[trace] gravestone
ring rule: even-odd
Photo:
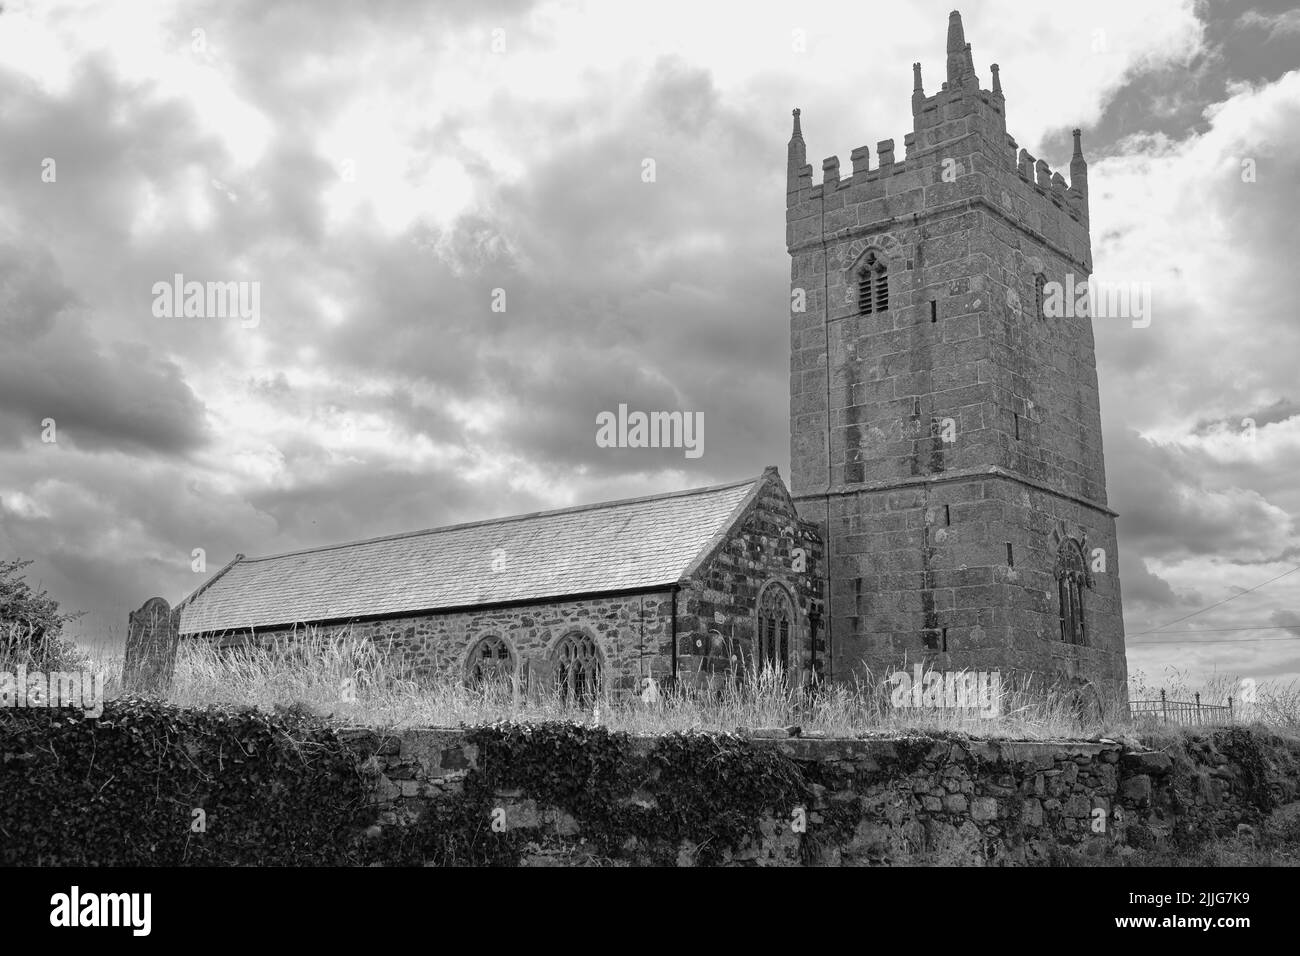
[[[150,598],[138,611],[130,613],[123,677],[123,689],[128,693],[163,697],[169,691],[172,678],[179,635],[179,608],[173,612],[166,600],[160,597]]]

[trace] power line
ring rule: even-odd
[[[1300,619],[1296,623],[1288,624],[1260,625],[1250,626],[1215,628],[1206,628],[1170,631],[1163,630],[1139,632],[1141,634],[1189,634],[1215,632],[1229,632],[1251,630],[1270,630],[1294,627],[1300,628]]]
[[[1260,584],[1232,595],[1227,598],[1160,626],[1156,629],[1140,632],[1134,636],[1156,633],[1165,628],[1189,619],[1244,595],[1252,592],[1268,584],[1287,576],[1300,570],[1300,565],[1297,566]]]
[[[1292,637],[1285,638],[1255,638],[1233,639],[1218,639],[1206,641],[1198,641],[1180,640],[1160,642],[1156,641],[1136,642],[1126,642],[1126,646],[1153,646],[1192,645],[1197,646],[1213,644],[1237,644],[1259,642],[1283,642],[1300,640],[1300,638]]]

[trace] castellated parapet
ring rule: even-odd
[[[1082,284],[1091,272],[1087,166],[1076,129],[1068,182],[1008,136],[1000,71],[991,66],[991,90],[981,86],[958,12],[949,15],[945,82],[927,97],[919,63],[913,65],[912,126],[896,159],[892,140],[852,150],[851,173],[841,174],[837,156],[824,161],[822,182],[813,184],[798,109],[788,150],[787,244],[791,257],[791,488],[801,515],[825,528],[829,577],[828,632],[834,677],[921,659],[939,667],[998,669],[1122,694],[1126,674],[1113,512],[1107,506],[1092,325],[1087,315],[1044,316],[1043,289],[1051,282]]]
[[[1087,165],[1081,150],[1081,130],[1075,129],[1070,183],[1024,149],[1006,132],[1005,103],[997,64],[992,65],[993,90],[981,89],[972,65],[970,45],[963,42],[963,72],[953,76],[953,54],[949,55],[949,78],[933,96],[924,95],[920,62],[913,64],[914,86],[912,98],[913,130],[904,137],[905,159],[895,161],[893,138],[877,143],[877,162],[873,169],[868,145],[852,150],[852,176],[840,178],[838,156],[823,160],[823,182],[814,185],[797,108],[789,152],[787,198],[787,246],[792,249],[809,240],[821,241],[820,224],[811,220],[826,205],[828,235],[861,226],[883,227],[888,219],[932,209],[957,199],[980,196],[1033,227],[1039,227],[1048,241],[1062,241],[1063,250],[1082,265],[1091,265],[1088,236]],[[876,200],[882,205],[861,208]],[[961,30],[960,16],[952,21]]]

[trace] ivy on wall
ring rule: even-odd
[[[1269,786],[1269,766],[1263,741],[1259,735],[1240,726],[1213,734],[1212,741],[1238,770],[1238,785],[1245,800],[1261,814],[1271,811],[1279,801]]]
[[[626,734],[571,723],[501,724],[468,731],[467,742],[478,747],[479,759],[458,790],[432,800],[414,825],[376,829],[363,758],[323,722],[291,712],[189,710],[152,700],[125,698],[108,702],[98,720],[73,710],[40,708],[0,710],[0,865],[343,865],[376,862],[401,865],[514,865],[543,828],[491,826],[504,793],[571,814],[587,846],[600,856],[619,857],[631,839],[654,862],[673,863],[684,843],[704,865],[759,835],[759,821],[767,809],[783,820],[808,800],[808,788],[796,762],[731,735],[674,734],[641,744]]]
[[[288,713],[271,715],[256,711],[189,710],[150,700],[126,698],[106,702],[102,716],[94,720],[75,710],[55,708],[0,709],[0,863],[7,865],[313,865],[346,863],[357,859],[352,838],[366,795],[355,757],[328,726]]]
[[[787,820],[795,807],[809,801],[809,791],[797,764],[781,753],[749,746],[743,739],[728,735],[674,734],[655,739],[647,751],[625,733],[570,723],[503,723],[469,731],[467,741],[478,748],[478,766],[467,777],[462,795],[432,808],[413,827],[389,829],[378,855],[393,863],[514,865],[530,842],[541,838],[541,827],[509,828],[496,833],[489,824],[504,792],[569,814],[597,859],[624,856],[630,841],[655,863],[674,864],[684,842],[694,849],[696,862],[707,865],[759,835],[759,823],[766,809]]]
[[[805,864],[849,840],[862,821],[876,818],[850,796],[866,786],[907,778],[934,756],[935,738],[903,739],[867,773],[836,762],[805,761],[732,735],[689,733],[647,739],[573,723],[506,723],[466,730],[463,741],[478,753],[464,777],[445,791],[426,790],[417,819],[392,826],[376,826],[375,775],[384,771],[378,750],[342,740],[331,725],[295,712],[189,710],[149,700],[127,698],[108,702],[98,720],[71,709],[0,709],[0,865],[516,865],[540,848],[590,862],[716,863],[760,839],[791,838]],[[1287,779],[1290,749],[1236,727],[1207,737],[1205,755],[1188,753],[1175,769],[1186,778],[1170,798],[1186,802],[1196,793],[1190,773],[1211,773],[1220,763],[1240,800],[1224,807],[1254,819],[1294,797],[1294,784]],[[1196,817],[1198,831],[1223,824],[1221,819]],[[792,816],[810,824],[803,831],[791,826]],[[496,826],[506,809],[515,816],[504,826]],[[996,765],[976,763],[987,774]]]

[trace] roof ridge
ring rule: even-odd
[[[245,565],[299,555],[323,552],[362,545],[472,528],[506,524],[512,522],[602,509],[664,499],[717,492],[752,484],[762,480],[764,475],[714,485],[567,507],[462,523],[355,540],[244,559],[238,563]]]

